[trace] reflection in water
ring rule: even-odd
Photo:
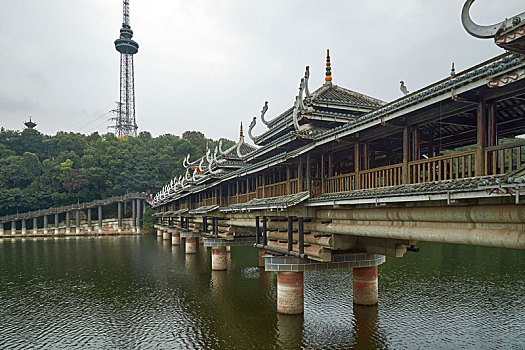
[[[408,254],[403,259],[389,259],[379,270],[379,307],[354,306],[352,300],[352,270],[305,272],[305,316],[286,316],[276,314],[276,275],[258,267],[258,251],[250,247],[236,247],[231,251],[228,271],[211,271],[210,252],[199,246],[197,254],[184,254],[184,246],[175,246],[154,237],[85,237],[80,239],[0,240],[0,348],[118,348],[253,349],[430,348],[523,348],[525,309],[525,282],[523,275],[525,252],[521,251],[429,244],[422,244],[420,254]]]
[[[353,312],[355,320],[354,327],[354,337],[355,343],[354,345],[356,349],[380,349],[386,346],[384,338],[378,328],[378,306],[363,306],[353,304]]]
[[[302,345],[304,315],[289,315],[277,314],[277,334],[278,345],[279,349],[301,349]]]

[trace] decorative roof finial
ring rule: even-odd
[[[244,138],[243,129],[243,125],[241,120],[240,129],[240,138],[238,139],[243,140]]]
[[[455,66],[454,62],[452,62],[451,77],[455,77],[456,73],[455,70]]]
[[[207,139],[206,144],[206,154],[208,154],[209,148],[209,142]]]
[[[331,65],[329,49],[327,49],[326,67],[326,71],[325,84],[331,84],[332,80]]]

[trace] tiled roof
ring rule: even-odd
[[[218,209],[222,212],[235,212],[257,210],[280,209],[286,209],[290,207],[294,206],[304,201],[310,197],[310,192],[301,192],[299,193],[276,197],[260,199],[253,199],[245,203],[236,204],[226,207]]]
[[[219,206],[217,205],[212,205],[210,206],[204,206],[194,209],[188,211],[189,214],[197,214],[197,215],[201,214],[205,214],[213,211],[219,208]]]
[[[235,145],[231,147],[224,152],[225,154],[221,157],[231,160],[231,159],[235,160],[239,160],[240,159],[237,154],[237,144],[235,144]],[[241,145],[240,149],[241,155],[245,155],[252,152],[256,150],[257,148],[245,142]]]
[[[334,85],[335,86],[326,86],[313,93],[312,103],[334,104],[339,105],[357,107],[363,107],[369,109],[377,108],[385,104],[383,101]]]

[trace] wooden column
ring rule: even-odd
[[[434,156],[434,137],[432,129],[430,132],[428,143],[428,147],[427,154],[430,159],[431,158]]]
[[[498,145],[497,128],[497,119],[496,104],[488,104],[487,107],[488,112],[487,133],[488,133],[487,140],[487,146],[489,147]],[[497,152],[492,152],[490,156],[486,160],[485,175],[494,175],[493,171],[495,163],[497,165]]]
[[[362,170],[366,170],[370,169],[370,163],[369,152],[370,154],[369,148],[369,144],[368,142],[364,142],[363,145],[363,165]]]
[[[409,174],[409,168],[408,164],[409,160],[409,147],[410,141],[409,134],[409,130],[408,126],[405,126],[403,132],[403,139],[402,137],[403,144],[403,159],[402,176],[403,184],[408,184],[410,179]]]
[[[303,219],[301,216],[298,220],[298,236],[299,252],[300,254],[304,254],[304,230]]]
[[[286,175],[287,187],[286,185],[287,190],[287,194],[291,194],[292,190],[291,185],[290,179],[291,181],[291,170],[289,165],[287,165],[286,168]]]
[[[312,192],[311,169],[311,154],[309,153],[307,154],[306,169],[306,173],[307,187],[306,187],[308,192]]]
[[[298,192],[300,192],[304,191],[303,184],[303,162],[302,157],[299,158],[298,171]]]
[[[263,172],[262,177],[262,178],[263,198],[266,198],[266,193],[265,189],[266,185],[266,172]]]
[[[354,144],[354,171],[355,175],[354,182],[354,189],[360,189],[360,178],[359,180],[360,164],[361,160],[360,153],[360,143],[361,142],[357,141]]]
[[[288,252],[292,252],[293,250],[293,219],[292,217],[288,217],[288,224],[287,239],[288,237],[287,248]]]
[[[324,153],[322,153],[321,156],[321,193],[324,194],[325,192],[325,160]]]
[[[477,114],[477,147],[475,161],[475,176],[485,176],[485,152],[487,136],[487,107],[485,101],[481,101],[478,103]]]
[[[328,155],[328,177],[332,177],[333,175],[333,154],[331,151]]]
[[[413,130],[413,149],[412,160],[420,160],[420,131],[418,127],[415,127]]]
[[[489,104],[488,106],[487,104],[488,122],[488,131],[487,146],[495,146],[498,144],[497,131],[497,116],[496,105],[494,104]]]

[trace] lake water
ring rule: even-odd
[[[375,307],[352,306],[352,270],[305,272],[305,312],[303,316],[284,316],[276,313],[276,276],[258,268],[257,250],[251,247],[233,247],[229,256],[228,271],[211,271],[210,253],[201,246],[197,255],[185,255],[183,247],[172,247],[170,243],[151,236],[0,240],[0,349],[77,349],[81,348],[118,349],[369,349],[525,349],[525,251],[436,244],[420,244],[420,253],[407,253],[404,258],[389,258],[379,269],[379,305]]]

